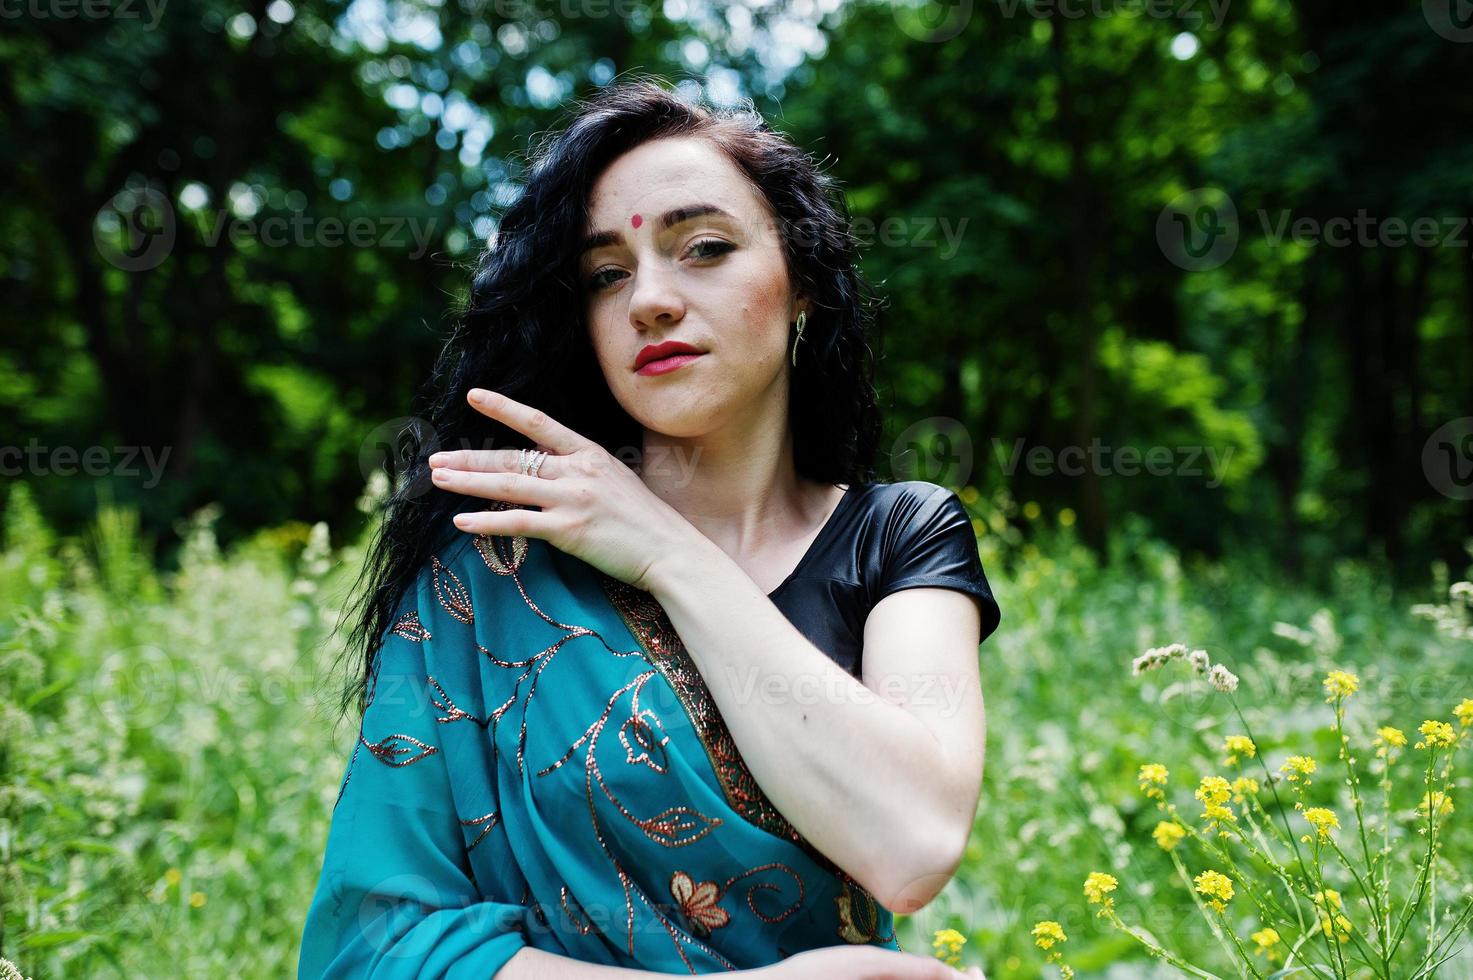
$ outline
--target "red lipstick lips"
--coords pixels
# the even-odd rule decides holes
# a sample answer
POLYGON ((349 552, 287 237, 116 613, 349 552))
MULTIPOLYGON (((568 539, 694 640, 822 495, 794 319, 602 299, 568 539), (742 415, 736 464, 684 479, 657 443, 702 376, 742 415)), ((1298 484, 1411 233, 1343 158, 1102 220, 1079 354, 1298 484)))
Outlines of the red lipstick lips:
POLYGON ((688 344, 677 341, 667 341, 659 344, 646 346, 638 354, 635 361, 634 370, 638 373, 645 375, 661 374, 674 370, 694 360, 705 352, 688 344))

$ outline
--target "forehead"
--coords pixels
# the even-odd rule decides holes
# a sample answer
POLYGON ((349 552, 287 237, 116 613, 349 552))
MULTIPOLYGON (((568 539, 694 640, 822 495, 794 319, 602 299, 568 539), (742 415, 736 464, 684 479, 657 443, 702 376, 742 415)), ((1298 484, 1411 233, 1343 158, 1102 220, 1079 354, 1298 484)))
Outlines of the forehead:
POLYGON ((743 172, 722 152, 705 139, 693 137, 669 137, 643 143, 618 157, 595 181, 589 199, 589 216, 594 229, 625 227, 635 213, 647 220, 669 208, 699 201, 714 203, 739 216, 764 212, 762 200, 743 172))

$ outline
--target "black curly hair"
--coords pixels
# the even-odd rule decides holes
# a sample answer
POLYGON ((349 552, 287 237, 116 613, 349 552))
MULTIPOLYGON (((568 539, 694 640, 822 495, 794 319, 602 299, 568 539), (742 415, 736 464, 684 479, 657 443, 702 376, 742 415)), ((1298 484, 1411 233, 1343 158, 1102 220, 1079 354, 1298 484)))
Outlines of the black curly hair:
POLYGON ((589 228, 588 199, 596 179, 618 156, 649 140, 677 136, 706 138, 740 168, 776 214, 791 282, 810 302, 793 378, 789 415, 797 474, 817 482, 860 485, 873 482, 882 418, 873 379, 879 345, 873 332, 881 302, 858 268, 858 252, 844 195, 808 154, 771 128, 749 100, 720 106, 655 76, 641 75, 605 87, 572 107, 570 120, 533 142, 524 193, 504 214, 475 265, 468 299, 426 385, 427 410, 400 436, 405 472, 389 497, 343 620, 355 622, 343 652, 355 668, 344 682, 340 710, 365 710, 375 655, 400 601, 434 551, 458 534, 450 518, 466 507, 466 497, 434 486, 429 479, 428 454, 443 448, 533 448, 528 437, 473 410, 465 398, 470 387, 491 389, 538 408, 625 460, 642 446, 642 428, 615 402, 585 333, 583 288, 577 274, 578 249, 589 228))

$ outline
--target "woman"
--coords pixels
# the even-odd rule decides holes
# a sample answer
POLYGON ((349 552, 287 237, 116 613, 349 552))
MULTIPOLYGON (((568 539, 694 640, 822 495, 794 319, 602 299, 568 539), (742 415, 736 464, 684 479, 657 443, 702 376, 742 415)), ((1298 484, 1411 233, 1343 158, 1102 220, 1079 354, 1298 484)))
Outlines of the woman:
POLYGON ((750 111, 711 109, 644 79, 605 91, 538 149, 524 196, 508 210, 474 277, 470 304, 444 355, 426 455, 396 492, 364 573, 371 577, 349 645, 363 656, 347 697, 362 709, 361 729, 333 813, 322 874, 303 934, 300 976, 582 977, 752 971, 775 977, 960 977, 932 956, 900 951, 892 913, 915 911, 941 889, 959 864, 979 795, 984 721, 975 647, 1000 621, 965 510, 950 490, 926 482, 874 483, 872 462, 879 427, 865 333, 871 317, 842 202, 810 160, 750 111))

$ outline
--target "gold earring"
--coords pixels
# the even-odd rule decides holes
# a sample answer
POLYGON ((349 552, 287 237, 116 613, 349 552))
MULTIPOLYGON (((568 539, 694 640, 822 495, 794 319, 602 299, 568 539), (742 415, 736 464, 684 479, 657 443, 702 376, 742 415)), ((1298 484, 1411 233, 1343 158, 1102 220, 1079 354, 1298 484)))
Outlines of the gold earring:
POLYGON ((798 343, 801 339, 804 328, 806 324, 806 311, 800 311, 796 321, 797 333, 794 340, 792 351, 792 364, 796 367, 797 359, 797 349, 798 343))

